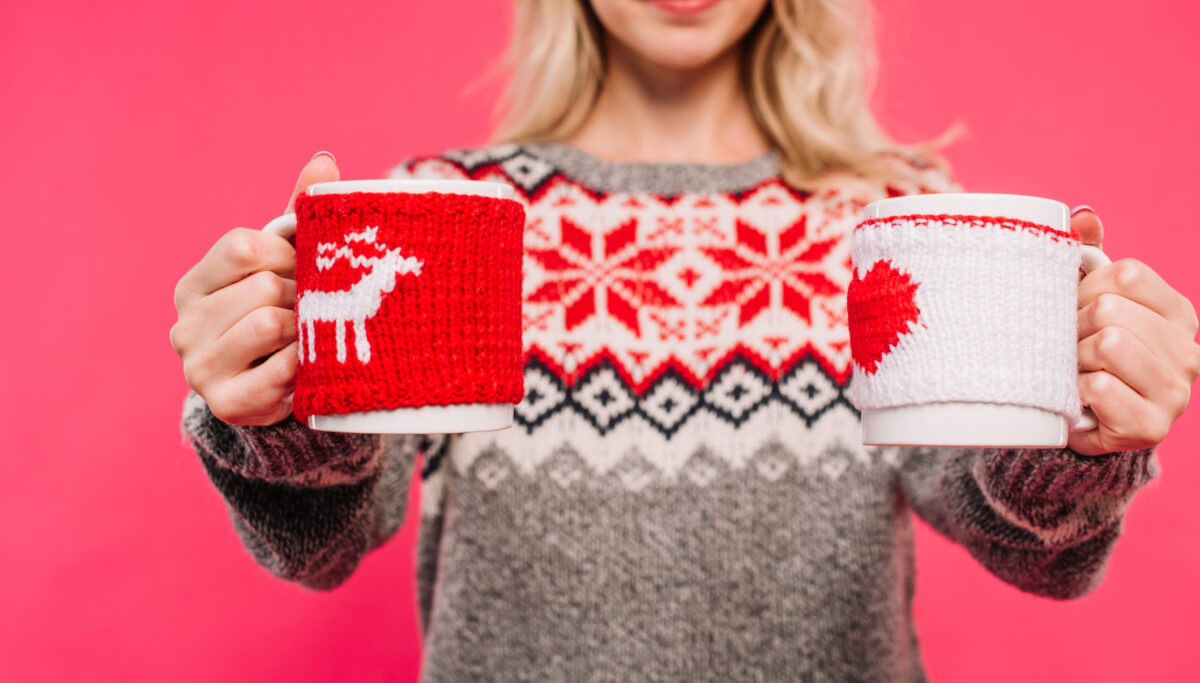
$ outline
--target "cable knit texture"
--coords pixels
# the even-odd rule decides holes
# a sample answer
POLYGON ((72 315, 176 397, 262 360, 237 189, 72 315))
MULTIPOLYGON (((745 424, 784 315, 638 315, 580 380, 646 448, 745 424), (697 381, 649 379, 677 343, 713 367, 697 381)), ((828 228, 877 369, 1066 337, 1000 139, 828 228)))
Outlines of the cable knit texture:
POLYGON ((451 436, 367 436, 311 432, 293 417, 267 428, 224 425, 192 394, 185 404, 183 426, 253 559, 282 578, 322 590, 337 585, 402 522, 415 455, 423 451, 421 524, 415 574, 425 651, 422 680, 571 681, 924 681, 913 615, 912 511, 965 548, 996 576, 1020 589, 1055 598, 1077 597, 1098 586, 1131 498, 1158 471, 1152 450, 1084 457, 1067 450, 908 449, 864 447, 850 394, 853 374, 847 315, 851 234, 865 203, 884 196, 956 189, 942 173, 925 168, 925 184, 799 193, 782 183, 775 153, 735 165, 608 164, 564 144, 457 150, 399 164, 392 177, 484 179, 512 183, 525 210, 521 327, 525 392, 510 430, 451 436))
POLYGON ((294 397, 295 415, 304 422, 310 415, 330 415, 428 405, 518 403, 522 396, 521 281, 523 206, 514 200, 446 193, 353 193, 298 196, 296 249, 298 294, 295 306, 300 355, 294 397), (347 327, 352 335, 353 352, 347 342, 347 327))

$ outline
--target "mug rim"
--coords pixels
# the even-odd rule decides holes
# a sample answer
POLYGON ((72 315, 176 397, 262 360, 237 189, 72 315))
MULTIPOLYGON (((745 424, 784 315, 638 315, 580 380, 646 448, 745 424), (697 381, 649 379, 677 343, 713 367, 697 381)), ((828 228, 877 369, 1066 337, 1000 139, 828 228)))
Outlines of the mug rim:
POLYGON ((310 196, 357 192, 380 193, 402 193, 433 192, 491 197, 497 199, 514 199, 514 191, 511 185, 492 181, 460 179, 373 179, 328 181, 309 185, 305 192, 310 196))
POLYGON ((1022 220, 1047 226, 1065 232, 1070 228, 1070 211, 1068 206, 1061 201, 1037 196, 995 193, 961 193, 936 193, 900 196, 875 201, 866 205, 863 210, 865 218, 869 219, 934 213, 985 216, 1000 216, 1022 220))

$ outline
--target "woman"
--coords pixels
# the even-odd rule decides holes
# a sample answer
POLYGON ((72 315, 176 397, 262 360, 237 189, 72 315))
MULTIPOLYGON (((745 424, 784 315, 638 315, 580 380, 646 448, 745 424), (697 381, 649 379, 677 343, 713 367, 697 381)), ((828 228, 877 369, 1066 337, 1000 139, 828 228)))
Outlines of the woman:
MULTIPOLYGON (((448 437, 385 437, 312 432, 289 416, 296 360, 294 252, 286 240, 247 229, 232 230, 178 283, 172 339, 192 388, 182 423, 255 559, 277 575, 316 589, 334 588, 399 527, 416 453, 425 452, 418 576, 427 680, 923 680, 911 614, 913 569, 909 508, 966 548, 998 577, 1028 591, 1059 598, 1079 596, 1096 587, 1131 496, 1157 473, 1153 450, 1183 409, 1200 364, 1194 307, 1144 264, 1127 260, 1096 270, 1080 283, 1080 393, 1101 424, 1058 450, 863 449, 850 397, 845 299, 849 234, 864 203, 886 195, 954 188, 929 151, 892 144, 873 122, 862 92, 857 5, 850 0, 550 0, 519 3, 505 119, 494 146, 405 161, 392 176, 492 179, 512 183, 527 207, 524 327, 526 396, 509 431, 448 437)), ((339 178, 332 156, 319 153, 303 168, 292 199, 311 183, 339 178)), ((1099 243, 1102 228, 1093 212, 1082 210, 1071 221, 1087 241, 1099 243)))

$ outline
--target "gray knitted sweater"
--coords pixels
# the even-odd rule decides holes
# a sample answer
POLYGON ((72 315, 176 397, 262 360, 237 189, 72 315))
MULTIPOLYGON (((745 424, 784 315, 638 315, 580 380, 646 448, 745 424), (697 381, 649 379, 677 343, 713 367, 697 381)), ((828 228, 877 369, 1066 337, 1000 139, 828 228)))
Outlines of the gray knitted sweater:
POLYGON ((1068 450, 887 449, 861 446, 858 415, 849 402, 849 354, 845 306, 850 231, 863 204, 882 195, 952 188, 947 179, 928 169, 926 185, 795 192, 780 181, 776 155, 724 166, 605 163, 563 144, 461 150, 402 163, 392 176, 492 178, 513 184, 527 208, 524 304, 525 394, 511 429, 490 433, 406 437, 313 432, 292 418, 268 427, 232 426, 216 419, 194 392, 185 402, 182 424, 253 559, 281 578, 320 590, 335 588, 402 524, 415 458, 423 452, 421 525, 415 574, 425 646, 423 681, 819 680, 916 681, 925 679, 912 618, 913 558, 910 510, 965 548, 996 576, 1026 591, 1060 599, 1083 595, 1098 585, 1130 499, 1158 470, 1152 450, 1083 457, 1068 450))

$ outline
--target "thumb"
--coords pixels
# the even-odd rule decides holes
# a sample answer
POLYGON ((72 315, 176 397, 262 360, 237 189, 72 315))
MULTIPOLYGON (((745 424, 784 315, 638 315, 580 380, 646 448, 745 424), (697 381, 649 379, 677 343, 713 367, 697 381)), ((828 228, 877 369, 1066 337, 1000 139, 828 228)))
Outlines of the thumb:
POLYGON ((1091 207, 1084 205, 1071 210, 1071 228, 1079 235, 1081 243, 1100 246, 1103 236, 1103 226, 1098 216, 1091 207))
POLYGON ((321 182, 330 182, 340 180, 340 172, 336 164, 336 160, 330 151, 318 151, 301 170, 294 189, 288 202, 285 213, 290 213, 294 211, 294 204, 297 196, 306 190, 310 185, 321 182))

